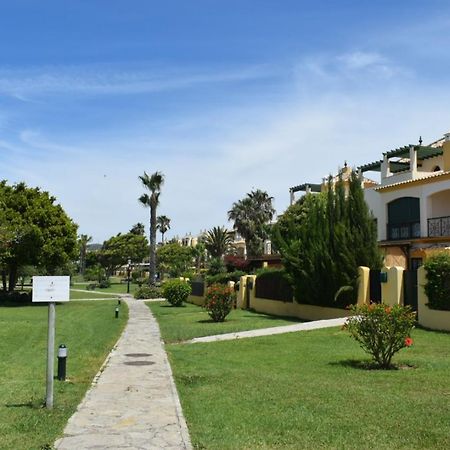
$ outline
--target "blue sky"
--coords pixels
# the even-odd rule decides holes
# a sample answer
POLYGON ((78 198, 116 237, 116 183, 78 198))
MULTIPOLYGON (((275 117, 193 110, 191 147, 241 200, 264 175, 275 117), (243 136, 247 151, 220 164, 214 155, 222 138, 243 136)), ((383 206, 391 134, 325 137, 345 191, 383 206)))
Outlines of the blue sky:
POLYGON ((416 141, 421 134, 427 144, 449 130, 450 70, 450 5, 445 1, 212 1, 26 1, 0 2, 0 178, 38 185, 51 192, 80 226, 79 232, 92 235, 97 242, 129 229, 137 221, 148 223, 148 213, 136 201, 142 192, 137 175, 158 170, 166 175, 159 212, 172 218, 171 235, 180 235, 227 223, 226 214, 231 204, 253 188, 264 189, 274 196, 278 214, 288 206, 288 187, 307 181, 317 182, 346 161, 355 166, 381 158, 381 152, 416 141))

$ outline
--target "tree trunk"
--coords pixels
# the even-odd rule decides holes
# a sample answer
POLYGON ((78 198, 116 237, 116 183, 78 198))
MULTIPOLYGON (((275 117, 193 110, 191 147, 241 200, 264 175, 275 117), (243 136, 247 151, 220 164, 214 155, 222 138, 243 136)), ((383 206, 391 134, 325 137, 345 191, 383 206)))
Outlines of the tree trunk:
POLYGON ((151 204, 150 207, 150 248, 149 271, 149 285, 154 285, 155 281, 156 265, 156 235, 157 221, 156 212, 157 204, 151 204))
POLYGON ((7 275, 5 270, 3 270, 2 273, 2 287, 4 292, 8 291, 7 290, 7 275))
POLYGON ((14 289, 16 285, 17 279, 17 267, 15 266, 10 266, 9 278, 8 289, 9 292, 13 292, 14 289))

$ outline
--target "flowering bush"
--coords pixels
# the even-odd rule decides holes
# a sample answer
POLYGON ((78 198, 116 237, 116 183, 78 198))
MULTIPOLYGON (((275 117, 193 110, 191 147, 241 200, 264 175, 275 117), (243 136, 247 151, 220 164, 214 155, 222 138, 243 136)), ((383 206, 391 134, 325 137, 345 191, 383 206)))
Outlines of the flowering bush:
POLYGON ((413 344, 410 334, 415 322, 415 314, 409 306, 390 306, 383 304, 372 304, 360 306, 354 305, 349 309, 355 314, 348 319, 344 327, 366 352, 370 354, 380 368, 386 369, 391 367, 391 361, 394 354, 404 347, 409 347, 413 344))
POLYGON ((184 281, 178 280, 172 280, 164 283, 162 287, 162 291, 163 295, 172 306, 182 306, 183 302, 187 300, 192 290, 190 284, 184 281))
POLYGON ((230 313, 235 299, 235 294, 234 290, 222 284, 212 284, 207 290, 204 307, 214 322, 223 322, 228 314, 230 313))

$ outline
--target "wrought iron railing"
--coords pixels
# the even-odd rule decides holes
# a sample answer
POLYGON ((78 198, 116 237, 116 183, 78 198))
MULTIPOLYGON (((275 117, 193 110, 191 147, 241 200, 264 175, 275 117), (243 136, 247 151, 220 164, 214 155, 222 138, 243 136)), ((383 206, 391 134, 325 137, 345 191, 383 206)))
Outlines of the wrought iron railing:
POLYGON ((400 240, 416 238, 420 238, 420 222, 408 222, 410 223, 392 224, 387 224, 387 235, 389 240, 400 240))
POLYGON ((428 219, 428 237, 437 237, 450 236, 450 216, 441 217, 433 218, 428 219))

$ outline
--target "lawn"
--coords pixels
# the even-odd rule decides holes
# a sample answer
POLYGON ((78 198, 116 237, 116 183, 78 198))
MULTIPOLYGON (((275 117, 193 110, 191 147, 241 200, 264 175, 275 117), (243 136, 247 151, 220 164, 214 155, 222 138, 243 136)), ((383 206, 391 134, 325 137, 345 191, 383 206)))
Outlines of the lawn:
POLYGON ((47 309, 46 305, 19 307, 0 307, 0 446, 1 450, 12 449, 41 449, 47 444, 51 446, 56 438, 61 434, 68 419, 73 413, 110 350, 117 340, 127 320, 127 306, 123 304, 119 320, 114 318, 115 301, 91 302, 75 302, 56 306, 56 344, 66 343, 68 350, 67 374, 69 382, 55 381, 54 401, 56 405, 51 412, 42 407, 45 397, 46 352, 47 332, 47 309))
POLYGON ((224 323, 214 323, 204 309, 198 306, 192 304, 186 303, 181 307, 173 307, 166 302, 149 302, 147 304, 158 321, 165 341, 167 343, 178 342, 198 337, 241 331, 287 325, 300 322, 300 320, 295 318, 283 318, 239 309, 233 310, 224 323))
POLYGON ((194 447, 198 449, 310 449, 315 448, 375 449, 450 448, 450 334, 418 330, 413 333, 415 344, 394 357, 394 362, 405 365, 405 369, 385 371, 364 369, 357 362, 367 361, 366 355, 346 333, 338 329, 325 329, 313 331, 204 344, 166 345, 194 447))
MULTIPOLYGON (((112 282, 110 287, 106 288, 96 288, 94 292, 99 293, 114 293, 127 294, 127 283, 116 282, 112 282)), ((78 282, 72 286, 75 289, 86 289, 89 284, 96 283, 94 282, 78 282)), ((140 287, 136 284, 130 283, 130 294, 132 294, 140 287)))
MULTIPOLYGON (((113 295, 115 294, 108 293, 98 292, 100 291, 81 292, 71 289, 70 292, 70 298, 71 300, 82 299, 91 299, 106 298, 110 298, 112 299, 117 298, 113 295)), ((79 289, 76 286, 75 289, 79 289)))

